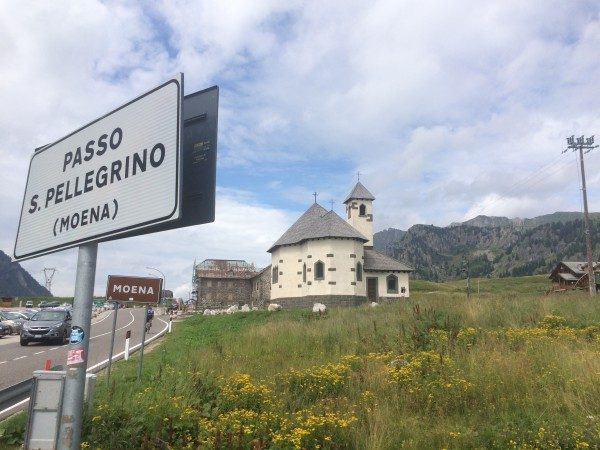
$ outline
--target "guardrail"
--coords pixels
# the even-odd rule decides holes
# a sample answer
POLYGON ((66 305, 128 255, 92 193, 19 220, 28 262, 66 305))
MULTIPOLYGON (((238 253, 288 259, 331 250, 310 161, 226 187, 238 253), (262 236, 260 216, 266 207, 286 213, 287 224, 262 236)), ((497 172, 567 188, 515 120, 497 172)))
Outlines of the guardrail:
MULTIPOLYGON (((11 415, 19 411, 28 402, 33 384, 33 377, 1 390, 0 391, 0 421, 11 415)), ((168 323, 157 316, 157 319, 164 323, 165 327, 160 331, 150 338, 146 339, 146 345, 165 334, 168 329, 168 323)), ((104 369, 108 364, 108 357, 107 359, 87 369, 87 373, 96 373, 104 369)), ((113 356, 112 361, 114 362, 124 358, 124 351, 113 356)), ((131 355, 141 348, 141 343, 132 346, 129 351, 131 355)))
POLYGON ((33 377, 8 387, 0 391, 0 411, 3 411, 8 408, 22 401, 30 396, 31 388, 33 384, 33 377))

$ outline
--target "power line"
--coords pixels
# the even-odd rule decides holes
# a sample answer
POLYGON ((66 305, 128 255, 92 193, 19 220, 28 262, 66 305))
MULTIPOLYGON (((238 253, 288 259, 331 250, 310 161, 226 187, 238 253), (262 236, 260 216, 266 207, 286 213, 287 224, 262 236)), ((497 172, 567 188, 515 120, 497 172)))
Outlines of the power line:
POLYGON ((570 163, 563 160, 560 164, 556 165, 563 157, 560 157, 540 168, 527 177, 513 184, 506 193, 498 196, 498 197, 487 204, 479 207, 478 213, 473 215, 476 215, 482 214, 492 206, 503 200, 508 200, 511 195, 517 191, 529 185, 539 184, 541 181, 558 172, 569 165, 570 163), (553 171, 548 170, 554 166, 555 166, 553 171))
POLYGON ((45 268, 43 269, 45 280, 45 287, 51 295, 51 290, 52 280, 57 270, 56 268, 45 268))

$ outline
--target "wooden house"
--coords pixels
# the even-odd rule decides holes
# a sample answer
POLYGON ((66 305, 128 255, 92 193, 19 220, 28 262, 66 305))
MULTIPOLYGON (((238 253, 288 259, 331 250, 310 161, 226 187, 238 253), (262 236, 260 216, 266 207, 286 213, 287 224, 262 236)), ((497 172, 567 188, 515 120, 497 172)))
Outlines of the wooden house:
MULTIPOLYGON (((588 279, 588 263, 586 262, 560 261, 553 270, 549 277, 552 281, 553 286, 552 291, 557 292, 576 289, 588 289, 589 284, 588 279)), ((598 277, 600 270, 600 263, 594 261, 594 271, 596 278, 596 291, 600 288, 598 277)))

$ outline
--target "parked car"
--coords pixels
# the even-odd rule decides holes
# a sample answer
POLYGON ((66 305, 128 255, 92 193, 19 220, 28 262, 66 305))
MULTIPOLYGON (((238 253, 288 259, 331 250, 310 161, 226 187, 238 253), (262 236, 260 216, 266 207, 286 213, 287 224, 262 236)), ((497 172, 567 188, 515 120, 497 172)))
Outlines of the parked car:
POLYGON ((33 308, 34 305, 32 300, 28 300, 27 302, 26 300, 25 307, 28 308, 33 308))
POLYGON ((23 326, 20 337, 20 344, 25 347, 30 342, 52 342, 67 343, 71 332, 71 312, 61 309, 45 309, 40 311, 33 316, 23 326))
POLYGON ((27 319, 25 319, 18 313, 11 311, 0 311, 0 319, 4 324, 8 326, 10 330, 10 334, 16 333, 20 333, 23 323, 27 319))
POLYGON ((47 308, 58 307, 60 304, 60 302, 56 301, 49 301, 47 302, 41 302, 39 305, 40 308, 47 308))
POLYGON ((26 309, 24 310, 18 310, 20 311, 18 312, 27 317, 27 321, 28 320, 35 314, 40 310, 34 309, 26 309))
POLYGON ((0 323, 0 337, 2 337, 10 334, 10 328, 6 325, 4 325, 1 321, 0 323))
POLYGON ((19 310, 10 310, 12 311, 8 311, 13 315, 24 320, 29 320, 29 316, 24 313, 23 311, 19 310))
POLYGON ((167 314, 170 314, 178 310, 179 308, 179 304, 176 302, 172 302, 171 305, 168 306, 166 310, 167 314))

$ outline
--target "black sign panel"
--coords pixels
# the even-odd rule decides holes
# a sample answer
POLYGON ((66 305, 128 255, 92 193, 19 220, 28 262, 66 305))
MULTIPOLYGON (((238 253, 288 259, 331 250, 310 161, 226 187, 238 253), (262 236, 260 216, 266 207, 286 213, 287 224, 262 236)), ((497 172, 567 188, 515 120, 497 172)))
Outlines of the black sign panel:
POLYGON ((159 224, 118 238, 152 233, 212 222, 215 220, 215 202, 217 147, 218 113, 219 89, 217 85, 213 87, 185 96, 183 102, 183 133, 181 151, 182 168, 181 213, 180 219, 167 223, 159 224))

